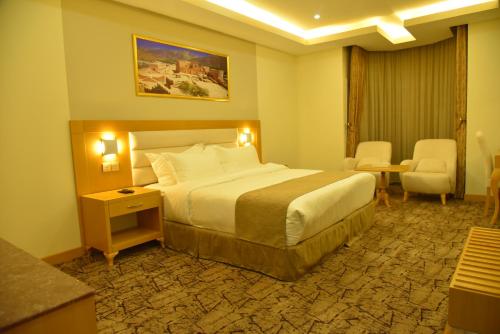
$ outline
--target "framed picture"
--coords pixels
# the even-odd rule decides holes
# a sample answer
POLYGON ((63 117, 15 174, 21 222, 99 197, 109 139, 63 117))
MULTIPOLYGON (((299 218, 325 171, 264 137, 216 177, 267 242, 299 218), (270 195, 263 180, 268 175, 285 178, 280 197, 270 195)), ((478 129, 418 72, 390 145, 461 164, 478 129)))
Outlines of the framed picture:
POLYGON ((135 82, 137 95, 142 96, 168 97, 225 101, 229 101, 229 84, 228 80, 229 62, 229 57, 209 51, 192 48, 141 36, 133 35, 135 82))

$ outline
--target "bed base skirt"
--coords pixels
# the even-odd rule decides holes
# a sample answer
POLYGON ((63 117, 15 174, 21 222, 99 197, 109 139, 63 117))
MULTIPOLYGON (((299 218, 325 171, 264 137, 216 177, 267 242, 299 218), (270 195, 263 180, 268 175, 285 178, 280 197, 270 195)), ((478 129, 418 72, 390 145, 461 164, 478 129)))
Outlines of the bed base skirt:
POLYGON ((196 257, 227 263, 236 266, 260 272, 284 281, 294 281, 301 277, 325 256, 341 246, 353 240, 372 225, 375 208, 374 201, 370 203, 352 213, 341 221, 336 223, 315 235, 293 246, 282 248, 275 248, 239 239, 230 234, 196 227, 170 221, 165 221, 165 242, 168 247, 178 251, 190 254, 196 257))

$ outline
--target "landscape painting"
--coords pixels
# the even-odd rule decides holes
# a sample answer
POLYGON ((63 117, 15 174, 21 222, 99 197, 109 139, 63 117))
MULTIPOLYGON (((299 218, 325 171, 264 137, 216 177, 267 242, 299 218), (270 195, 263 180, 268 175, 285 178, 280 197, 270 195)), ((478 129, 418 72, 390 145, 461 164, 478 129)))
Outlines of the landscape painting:
POLYGON ((228 64, 228 57, 210 52, 187 47, 139 36, 133 34, 136 91, 137 95, 150 96, 204 99, 222 101, 229 101, 228 64))

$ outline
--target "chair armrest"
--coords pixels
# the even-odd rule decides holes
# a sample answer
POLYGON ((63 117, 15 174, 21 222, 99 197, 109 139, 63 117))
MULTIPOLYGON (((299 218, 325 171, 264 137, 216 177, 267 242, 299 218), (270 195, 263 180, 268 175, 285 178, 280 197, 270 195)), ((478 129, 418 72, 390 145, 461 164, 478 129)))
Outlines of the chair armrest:
POLYGON ((344 159, 343 164, 343 169, 346 170, 354 170, 359 161, 359 159, 348 157, 344 159))
POLYGON ((409 166, 409 172, 413 172, 415 169, 418 163, 419 162, 415 160, 411 160, 407 159, 409 160, 404 160, 399 164, 401 165, 405 165, 409 166))

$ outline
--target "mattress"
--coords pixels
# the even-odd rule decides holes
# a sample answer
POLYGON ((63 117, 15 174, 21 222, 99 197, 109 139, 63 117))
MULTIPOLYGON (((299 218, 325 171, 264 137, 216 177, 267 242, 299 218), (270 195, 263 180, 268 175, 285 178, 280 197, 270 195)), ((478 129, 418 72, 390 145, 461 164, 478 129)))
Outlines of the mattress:
MULTIPOLYGON (((235 207, 237 198, 246 192, 319 172, 318 170, 292 169, 282 165, 268 163, 255 168, 211 178, 191 181, 169 186, 162 186, 158 184, 147 185, 150 188, 159 189, 163 194, 165 219, 198 227, 233 234, 235 233, 235 207)), ((286 240, 287 246, 292 246, 314 235, 341 220, 351 213, 372 201, 375 187, 375 177, 368 173, 359 173, 348 178, 328 185, 301 196, 292 201, 287 209, 286 228, 286 240), (327 210, 331 216, 326 219, 321 219, 327 210)))

